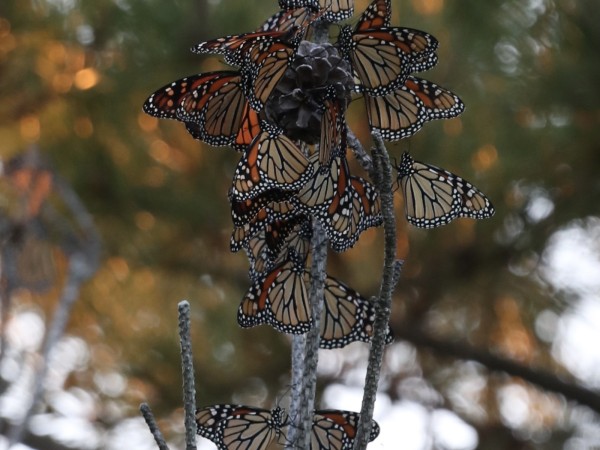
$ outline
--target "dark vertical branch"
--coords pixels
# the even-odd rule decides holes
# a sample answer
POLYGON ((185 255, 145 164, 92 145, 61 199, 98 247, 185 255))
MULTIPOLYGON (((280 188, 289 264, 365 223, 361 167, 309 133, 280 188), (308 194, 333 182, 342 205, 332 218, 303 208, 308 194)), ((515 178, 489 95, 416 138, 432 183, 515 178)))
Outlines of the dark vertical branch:
MULTIPOLYGON (((302 389, 302 379, 304 375, 304 354, 306 347, 306 334, 294 334, 292 337, 292 365, 291 398, 289 408, 290 412, 296 415, 300 408, 300 401, 302 389)), ((289 439, 291 443, 295 433, 295 427, 291 427, 289 439)))
POLYGON ((183 392, 185 433, 187 450, 196 450, 195 393, 195 386, 192 349, 190 334, 190 306, 188 301, 182 301, 178 304, 179 320, 179 330, 182 364, 183 392))
POLYGON ((309 296, 310 297, 313 325, 307 334, 306 341, 305 371, 303 379, 302 402, 301 406, 303 415, 302 426, 304 431, 301 449, 310 450, 310 445, 316 387, 319 345, 320 341, 320 322, 323 306, 324 286, 326 275, 327 249, 327 240, 324 229, 318 220, 314 220, 313 227, 313 236, 311 244, 311 253, 312 257, 309 296))
POLYGON ((316 218, 313 222, 313 235, 311 243, 311 273, 309 291, 309 295, 313 325, 306 335, 304 351, 301 355, 293 352, 292 365, 301 371, 300 380, 300 386, 297 391, 293 386, 293 391, 300 395, 298 403, 293 399, 290 409, 290 416, 292 423, 288 437, 288 448, 309 450, 315 397, 318 359, 318 353, 320 338, 320 321, 323 305, 323 293, 326 274, 327 246, 327 239, 322 226, 316 218), (301 361, 295 360, 302 357, 301 361))
POLYGON ((169 450, 165 440, 157 425, 152 412, 148 404, 142 403, 139 408, 151 433, 152 434, 159 449, 160 450, 169 450))
MULTIPOLYGON (((318 220, 313 220, 313 235, 311 243, 311 253, 312 257, 309 296, 313 321, 313 326, 306 336, 294 336, 292 346, 292 399, 289 412, 291 424, 287 438, 286 450, 309 450, 316 388, 316 374, 318 362, 318 352, 320 337, 320 320, 323 304, 323 293, 327 253, 327 239, 324 230, 318 220)), ((321 44, 329 41, 329 23, 320 20, 312 26, 313 42, 321 44)))
POLYGON ((387 327, 390 317, 392 294, 398 276, 398 265, 396 261, 396 232, 392 185, 392 173, 389 158, 381 136, 374 133, 375 146, 373 150, 374 169, 372 173, 373 181, 379 192, 383 219, 384 235, 384 260, 383 275, 378 300, 375 306, 374 334, 371 345, 368 364, 360 419, 354 446, 354 450, 365 450, 369 441, 371 430, 371 423, 383 357, 387 327))

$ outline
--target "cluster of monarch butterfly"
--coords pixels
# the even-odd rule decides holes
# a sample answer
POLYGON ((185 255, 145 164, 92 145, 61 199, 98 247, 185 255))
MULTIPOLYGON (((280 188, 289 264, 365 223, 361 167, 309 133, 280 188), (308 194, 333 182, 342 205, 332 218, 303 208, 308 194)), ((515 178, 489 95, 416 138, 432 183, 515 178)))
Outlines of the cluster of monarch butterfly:
MULTIPOLYGON (((243 449, 252 450, 261 450, 269 448, 272 444, 282 446, 286 444, 286 429, 289 425, 289 419, 283 409, 279 407, 269 410, 241 405, 219 404, 197 409, 196 418, 198 433, 214 442, 219 450, 243 449)), ((359 414, 349 411, 325 409, 314 411, 311 433, 311 450, 327 450, 352 449, 359 419, 359 414)), ((380 429, 376 422, 372 421, 370 440, 374 440, 378 436, 380 429)))
MULTIPOLYGON (((413 74, 430 69, 437 63, 438 40, 421 30, 390 26, 391 0, 373 0, 354 25, 342 26, 336 44, 316 44, 306 41, 315 25, 349 19, 354 13, 353 0, 279 0, 280 10, 255 31, 201 42, 191 49, 198 54, 219 55, 235 69, 191 75, 160 88, 145 101, 144 111, 153 116, 181 121, 193 137, 213 146, 228 146, 241 153, 228 195, 234 227, 229 245, 233 253, 243 249, 249 258, 251 284, 238 309, 238 324, 244 328, 267 324, 282 333, 304 334, 314 325, 307 291, 309 251, 314 219, 320 221, 333 251, 342 252, 354 246, 363 231, 382 224, 378 191, 370 182, 351 173, 347 158, 347 128, 344 114, 351 99, 362 94, 371 130, 380 134, 385 140, 394 141, 413 136, 428 120, 454 118, 462 113, 465 105, 454 93, 413 74)), ((413 160, 406 152, 397 166, 397 188, 402 187, 408 221, 418 227, 430 228, 445 225, 456 217, 487 218, 495 212, 487 197, 465 180, 441 168, 413 160)), ((280 438, 288 424, 280 407, 270 411, 241 405, 215 405, 197 411, 198 433, 216 443, 219 449, 263 450, 280 438)), ((334 277, 326 276, 320 348, 340 348, 354 341, 371 341, 375 314, 373 303, 334 277)), ((316 450, 350 450, 359 415, 349 411, 315 411, 311 449, 316 450)), ((393 342, 392 332, 388 326, 386 343, 393 342)), ((372 439, 378 434, 378 425, 373 423, 372 439)))

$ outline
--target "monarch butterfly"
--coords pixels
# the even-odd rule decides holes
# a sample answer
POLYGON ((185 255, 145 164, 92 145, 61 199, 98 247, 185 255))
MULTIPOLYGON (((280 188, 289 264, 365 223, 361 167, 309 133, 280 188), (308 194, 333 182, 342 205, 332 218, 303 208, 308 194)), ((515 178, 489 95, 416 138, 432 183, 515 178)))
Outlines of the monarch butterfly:
MULTIPOLYGON (((358 25, 357 31, 364 31, 381 28, 390 27, 391 17, 391 9, 390 0, 374 0, 367 8, 364 12, 358 25)), ((411 64, 411 72, 420 72, 428 70, 435 66, 439 60, 434 50, 414 59, 411 64)))
MULTIPOLYGON (((358 422, 360 418, 360 414, 355 412, 331 409, 323 409, 314 411, 313 422, 311 436, 311 450, 352 450, 354 447, 354 439, 356 435, 358 422)), ((370 442, 376 439, 380 432, 380 427, 373 419, 369 441, 370 442)))
POLYGON ((312 174, 313 167, 309 165, 308 160, 301 150, 288 137, 284 135, 282 130, 264 121, 261 124, 261 133, 256 136, 240 160, 235 171, 231 191, 231 196, 239 201, 254 197, 268 190, 277 189, 288 191, 298 190, 304 185, 312 174))
POLYGON ((189 133, 195 138, 214 146, 231 146, 238 150, 246 149, 259 130, 259 120, 258 113, 251 108, 245 98, 241 86, 241 77, 238 72, 230 71, 219 71, 194 75, 175 81, 159 89, 148 98, 143 106, 143 110, 150 115, 160 118, 174 119, 184 122, 189 133))
POLYGON ((258 41, 255 45, 252 45, 244 55, 241 72, 244 80, 243 85, 245 94, 252 107, 257 111, 261 111, 273 90, 285 73, 295 56, 298 45, 301 39, 299 36, 287 42, 277 39, 267 39, 258 41))
POLYGON ((286 420, 283 408, 277 407, 271 410, 241 405, 219 404, 197 409, 195 416, 198 434, 214 442, 219 450, 236 450, 240 449, 251 450, 265 450, 274 440, 278 440, 286 420))
POLYGON ((335 98, 326 98, 323 103, 323 114, 321 122, 321 127, 319 151, 319 161, 321 165, 327 165, 331 162, 332 154, 342 146, 342 137, 346 132, 346 127, 343 108, 339 99, 335 98))
POLYGON ((241 67, 244 92, 248 98, 252 107, 258 112, 262 109, 272 91, 283 75, 288 66, 294 58, 296 49, 302 37, 296 28, 283 31, 260 31, 236 35, 227 36, 198 44, 190 50, 202 54, 207 53, 224 55, 225 61, 230 64, 241 67))
POLYGON ((362 31, 384 27, 389 27, 391 22, 391 7, 390 0, 374 0, 365 10, 362 14, 356 27, 356 31, 362 31))
POLYGON ((234 74, 234 72, 224 73, 226 72, 213 72, 209 73, 192 75, 172 82, 162 87, 156 91, 147 99, 143 105, 143 110, 148 114, 158 118, 179 119, 177 112, 184 98, 191 92, 204 85, 221 76, 225 76, 234 74))
MULTIPOLYGON (((386 27, 390 27, 391 19, 391 9, 390 0, 374 0, 367 8, 362 15, 357 27, 357 31, 363 31, 386 27)), ((438 61, 436 53, 434 51, 417 58, 412 62, 411 67, 412 72, 420 72, 428 70, 435 66, 438 61)))
POLYGON ((277 221, 261 230, 253 237, 249 239, 245 248, 250 263, 249 276, 252 281, 256 281, 260 277, 264 276, 269 271, 276 265, 282 263, 287 256, 287 252, 290 248, 295 252, 304 264, 309 252, 310 240, 312 233, 312 227, 310 219, 305 216, 299 216, 288 220, 277 221))
POLYGON ((289 201, 274 201, 262 207, 248 223, 238 227, 234 227, 230 241, 230 248, 232 252, 236 252, 246 247, 250 239, 258 234, 261 230, 265 230, 270 226, 278 226, 271 224, 284 220, 288 220, 302 213, 296 210, 295 206, 289 201))
POLYGON ((405 208, 408 221, 415 226, 423 228, 431 228, 446 224, 458 217, 467 217, 477 219, 489 218, 494 214, 495 210, 488 198, 469 182, 454 174, 438 167, 414 160, 406 151, 402 156, 400 164, 396 167, 398 174, 398 184, 402 186, 405 202, 405 208))
MULTIPOLYGON (((242 405, 218 404, 197 409, 196 414, 197 433, 202 436, 214 442, 219 450, 266 450, 273 443, 284 445, 279 439, 289 425, 288 416, 282 408, 276 407, 272 410, 242 405)), ((310 450, 351 450, 353 445, 360 414, 355 412, 331 409, 314 410, 310 450)), ((370 442, 377 437, 380 431, 379 425, 373 420, 370 442)))
POLYGON ((352 17, 354 10, 354 0, 279 0, 279 6, 283 9, 290 9, 302 7, 310 7, 316 10, 322 10, 324 19, 330 22, 338 22, 352 17))
POLYGON ((231 189, 228 196, 230 203, 232 220, 235 227, 240 227, 249 223, 258 213, 261 209, 267 207, 271 204, 278 202, 284 202, 288 200, 294 195, 294 191, 286 191, 279 189, 270 189, 253 198, 244 200, 237 200, 232 194, 231 189))
POLYGON ((319 3, 322 10, 324 10, 323 17, 326 20, 330 22, 337 22, 348 19, 353 16, 354 10, 354 0, 320 0, 319 3))
POLYGON ((190 49, 193 53, 200 54, 216 54, 224 56, 225 62, 231 65, 240 66, 243 64, 245 56, 252 46, 259 44, 260 42, 271 41, 274 39, 287 40, 295 35, 296 29, 290 26, 288 29, 277 29, 259 30, 252 32, 234 35, 230 35, 200 43, 194 46, 190 49))
MULTIPOLYGON (((370 342, 373 334, 373 323, 375 319, 374 304, 346 285, 331 276, 326 276, 324 290, 324 311, 320 323, 321 333, 320 348, 330 349, 341 348, 356 341, 370 342)), ((386 344, 390 344, 393 340, 393 333, 388 325, 386 337, 386 344)), ((304 277, 308 278, 309 271, 304 277)))
POLYGON ((342 147, 344 151, 338 149, 329 166, 320 166, 317 153, 310 158, 313 168, 314 175, 298 193, 290 200, 302 211, 317 217, 324 226, 331 248, 339 252, 345 251, 356 243, 360 234, 368 227, 380 225, 382 221, 378 196, 373 186, 365 180, 351 176, 349 170, 345 156, 345 142, 342 147))
POLYGON ((255 281, 244 297, 238 309, 238 324, 244 328, 253 327, 265 323, 270 325, 279 332, 293 334, 304 334, 312 327, 312 319, 306 286, 303 278, 304 272, 304 263, 299 256, 292 250, 288 250, 287 258, 264 276, 255 281))
POLYGON ((297 35, 304 37, 310 24, 317 20, 320 14, 313 9, 308 7, 300 7, 292 9, 280 11, 269 18, 264 23, 257 31, 276 31, 285 32, 291 30, 296 30, 297 35))
POLYGON ((354 30, 348 26, 342 28, 337 44, 340 49, 340 53, 349 61, 357 77, 362 84, 361 90, 373 96, 384 95, 403 85, 409 74, 414 71, 413 66, 416 65, 420 70, 424 70, 424 61, 428 61, 428 57, 437 49, 438 41, 432 36, 422 31, 413 29, 384 26, 375 26, 386 22, 386 4, 379 0, 374 0, 360 18, 354 30))
POLYGON ((459 116, 464 110, 464 104, 454 93, 426 80, 409 76, 403 86, 384 96, 378 96, 364 95, 369 123, 372 130, 379 132, 384 139, 393 141, 408 137, 420 130, 425 122, 437 119, 445 119, 459 116))

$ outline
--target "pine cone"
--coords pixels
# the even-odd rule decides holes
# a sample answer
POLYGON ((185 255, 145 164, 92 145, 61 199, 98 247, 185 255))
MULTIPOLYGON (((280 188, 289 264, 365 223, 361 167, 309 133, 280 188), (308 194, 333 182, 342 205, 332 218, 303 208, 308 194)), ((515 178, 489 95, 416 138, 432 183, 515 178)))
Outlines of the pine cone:
POLYGON ((294 140, 301 140, 309 144, 313 144, 319 141, 324 98, 333 95, 339 100, 342 111, 346 109, 354 85, 350 66, 345 60, 341 58, 336 48, 330 44, 317 44, 303 40, 299 45, 295 59, 286 72, 272 93, 266 107, 267 116, 284 130, 286 135, 294 140))

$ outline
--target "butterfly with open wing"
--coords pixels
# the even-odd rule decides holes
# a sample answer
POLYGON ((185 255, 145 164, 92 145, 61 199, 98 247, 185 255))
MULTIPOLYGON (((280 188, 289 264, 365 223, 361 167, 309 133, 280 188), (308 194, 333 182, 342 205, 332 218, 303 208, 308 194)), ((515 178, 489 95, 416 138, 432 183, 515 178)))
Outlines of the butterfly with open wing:
MULTIPOLYGON (((271 410, 250 406, 230 404, 218 404, 197 409, 195 417, 198 434, 214 442, 219 450, 264 450, 275 448, 271 446, 283 447, 286 442, 287 428, 290 424, 286 412, 278 406, 271 410)), ((311 438, 310 450, 352 450, 360 414, 355 412, 332 409, 314 410, 311 438)), ((370 440, 376 439, 380 431, 379 426, 373 419, 370 440)))
POLYGON ((260 126, 261 131, 254 139, 241 158, 235 171, 230 195, 237 200, 245 200, 256 196, 270 190, 296 191, 304 185, 312 175, 313 168, 300 148, 277 127, 263 120, 260 126))
POLYGON ((356 76, 360 82, 360 90, 370 95, 377 96, 385 95, 403 85, 408 76, 413 72, 427 69, 427 63, 433 64, 438 60, 432 56, 437 48, 438 42, 434 37, 427 33, 419 30, 400 27, 392 27, 385 25, 389 20, 389 2, 382 0, 374 0, 360 18, 354 29, 349 26, 342 27, 337 44, 340 52, 350 63, 356 76))
POLYGON ((447 119, 459 116, 464 110, 464 103, 452 92, 426 80, 415 77, 409 76, 403 86, 383 96, 375 96, 365 95, 365 103, 369 123, 371 130, 379 132, 384 140, 395 141, 412 136, 423 127, 426 122, 438 119, 447 119))
POLYGON ((285 32, 292 30, 296 30, 296 35, 305 38, 310 25, 320 19, 320 13, 313 8, 307 7, 296 7, 298 8, 284 9, 276 13, 267 19, 256 31, 270 32, 274 31, 285 32))
POLYGON ((282 29, 276 29, 273 25, 268 29, 260 29, 256 31, 234 35, 230 35, 198 43, 190 49, 194 53, 199 54, 222 55, 226 63, 235 66, 241 66, 244 62, 244 60, 251 48, 261 43, 277 41, 288 41, 295 38, 298 28, 290 24, 282 29))
POLYGON ((382 221, 379 198, 377 191, 369 182, 359 177, 351 176, 346 159, 345 141, 341 148, 337 149, 329 165, 321 166, 318 153, 313 155, 308 159, 313 165, 313 175, 291 200, 300 211, 317 217, 322 224, 329 239, 329 244, 334 251, 342 252, 354 246, 362 232, 370 227, 381 225, 382 221))
POLYGON ((283 263, 290 249, 298 255, 301 261, 305 263, 308 256, 312 234, 312 225, 309 217, 300 215, 294 217, 278 220, 267 225, 244 243, 243 247, 247 253, 250 264, 249 273, 250 279, 255 282, 262 278, 277 265, 283 263))
POLYGON ((143 105, 143 109, 146 113, 155 117, 178 120, 185 123, 188 131, 195 138, 214 146, 230 146, 239 151, 244 150, 252 141, 259 131, 259 114, 251 108, 245 97, 241 87, 242 79, 238 71, 218 71, 189 76, 168 84, 159 89, 150 96, 143 105))
MULTIPOLYGON (((264 261, 261 274, 254 272, 255 276, 253 284, 246 294, 240 305, 238 312, 238 323, 245 328, 268 324, 280 332, 295 334, 301 334, 308 331, 312 322, 307 287, 310 281, 310 274, 308 270, 301 271, 305 264, 305 259, 297 253, 300 249, 291 247, 292 243, 288 240, 288 246, 283 250, 287 251, 287 257, 274 266, 268 256, 273 249, 262 245, 260 241, 255 241, 256 248, 252 248, 252 262, 264 261)), ((324 310, 320 325, 320 348, 328 349, 341 348, 353 342, 370 342, 373 334, 373 326, 375 318, 374 304, 345 284, 333 277, 327 275, 324 286, 324 310)), ((386 333, 386 344, 393 342, 393 334, 389 326, 386 333)), ((277 248, 275 254, 281 252, 283 248, 277 248)), ((303 238, 302 242, 308 243, 308 238, 303 238)))
POLYGON ((303 278, 305 264, 302 257, 289 248, 285 260, 276 266, 264 276, 255 281, 245 295, 238 309, 238 324, 245 329, 263 324, 269 324, 279 332, 293 334, 305 334, 311 327, 313 323, 306 285, 303 278))
MULTIPOLYGON (((331 276, 327 276, 324 285, 324 301, 323 316, 320 322, 320 348, 329 349, 341 348, 355 341, 370 342, 372 338, 374 330, 373 326, 375 319, 374 303, 370 301, 348 286, 331 276)), ((392 343, 394 338, 389 324, 386 333, 386 344, 392 343)), ((307 271, 305 277, 308 283, 309 271, 307 271)))
POLYGON ((456 218, 463 217, 478 219, 490 218, 495 212, 494 207, 486 196, 472 184, 460 177, 441 168, 414 160, 406 151, 402 156, 401 163, 396 165, 398 186, 402 188, 407 219, 412 225, 423 228, 432 228, 447 224, 456 218))
POLYGON ((288 221, 301 221, 297 217, 304 217, 303 213, 296 208, 289 200, 276 200, 268 203, 261 207, 255 215, 246 223, 240 226, 235 226, 230 239, 230 251, 236 252, 243 248, 246 248, 250 240, 262 231, 272 230, 276 235, 287 235, 288 221))

